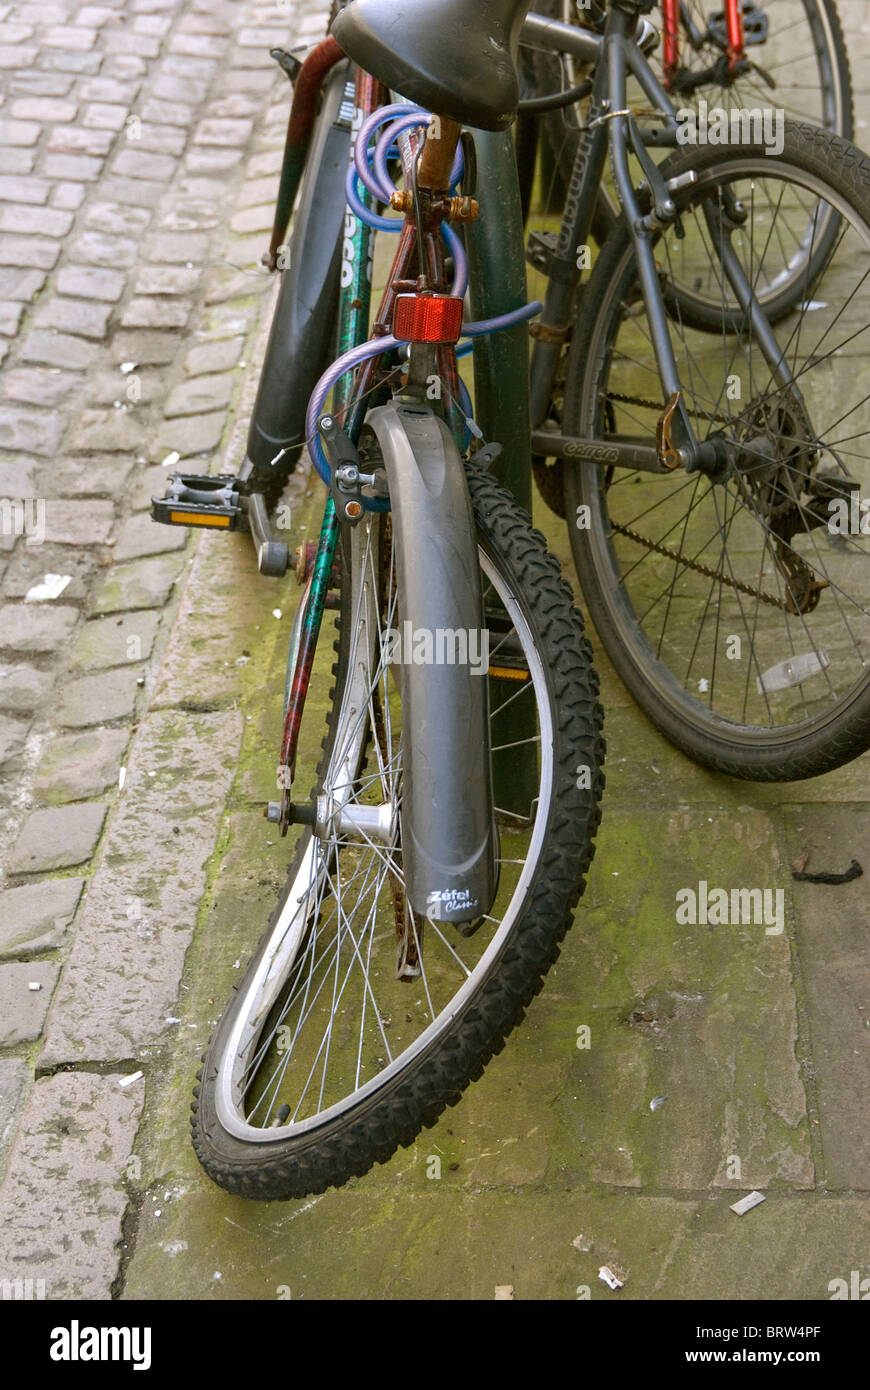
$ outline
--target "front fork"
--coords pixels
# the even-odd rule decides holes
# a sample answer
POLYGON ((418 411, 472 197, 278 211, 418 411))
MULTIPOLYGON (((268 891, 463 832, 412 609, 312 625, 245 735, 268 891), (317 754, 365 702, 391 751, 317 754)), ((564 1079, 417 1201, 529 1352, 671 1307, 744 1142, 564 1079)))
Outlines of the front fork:
MULTIPOLYGON (((296 659, 285 708, 284 726, 277 780, 281 796, 278 819, 282 836, 286 834, 292 816, 291 787, 295 775, 299 733, 325 606, 331 582, 340 528, 333 498, 330 494, 325 507, 311 581, 297 611, 291 647, 296 646, 296 659)), ((371 228, 348 212, 342 250, 338 356, 367 338, 371 296, 372 260, 371 228)), ((376 80, 359 69, 356 77, 353 137, 362 123, 383 101, 384 90, 376 80)), ((344 414, 354 382, 346 375, 335 385, 334 410, 344 414)), ((345 425, 349 437, 356 444, 365 408, 352 412, 345 425)), ((371 204, 371 196, 364 188, 360 194, 367 206, 371 204)))
MULTIPOLYGON (((685 21, 691 39, 700 42, 701 37, 680 0, 662 0, 662 27, 664 87, 669 91, 679 69, 681 19, 685 21)), ((742 10, 742 0, 724 0, 728 72, 734 76, 744 57, 745 37, 742 10)))
MULTIPOLYGON (((281 801, 266 808, 266 814, 279 823, 282 835, 286 834, 293 817, 291 789, 295 777, 299 732, 325 607, 331 585, 340 524, 332 494, 326 503, 311 579, 299 605, 291 638, 291 652, 295 651, 294 670, 288 685, 280 759, 276 775, 281 801)), ((372 229, 348 212, 343 240, 338 345, 338 356, 366 340, 369 332, 372 276, 372 229)), ((352 444, 357 443, 369 403, 367 398, 377 379, 377 359, 369 359, 354 376, 347 374, 337 381, 333 396, 333 410, 352 444)), ((381 303, 375 332, 388 333, 397 289, 415 262, 415 229, 409 217, 402 231, 388 286, 381 303)), ((438 374, 445 390, 448 421, 461 448, 464 418, 458 407, 459 388, 455 354, 448 346, 437 351, 438 374)), ((355 94, 354 138, 362 123, 386 99, 385 89, 365 72, 357 71, 355 94)), ((429 277, 441 274, 440 252, 434 244, 435 222, 425 230, 429 277)), ((407 174, 417 151, 413 138, 403 148, 407 174)), ((366 189, 359 190, 364 203, 370 207, 373 199, 366 189)), ((428 172, 421 166, 424 178, 437 176, 437 168, 428 172)), ((429 165, 438 142, 430 142, 429 165)))
POLYGON ((728 64, 729 72, 733 74, 744 57, 744 29, 742 11, 742 0, 725 0, 727 51, 728 64))

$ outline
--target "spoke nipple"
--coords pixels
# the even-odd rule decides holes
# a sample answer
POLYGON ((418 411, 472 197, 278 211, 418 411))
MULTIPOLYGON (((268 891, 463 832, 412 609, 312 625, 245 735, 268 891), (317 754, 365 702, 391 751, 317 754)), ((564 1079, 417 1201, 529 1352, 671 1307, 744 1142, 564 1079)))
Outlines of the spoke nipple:
POLYGON ((410 213, 413 208, 413 197, 410 191, 406 190, 396 190, 391 194, 390 201, 390 205, 395 211, 403 213, 410 213))

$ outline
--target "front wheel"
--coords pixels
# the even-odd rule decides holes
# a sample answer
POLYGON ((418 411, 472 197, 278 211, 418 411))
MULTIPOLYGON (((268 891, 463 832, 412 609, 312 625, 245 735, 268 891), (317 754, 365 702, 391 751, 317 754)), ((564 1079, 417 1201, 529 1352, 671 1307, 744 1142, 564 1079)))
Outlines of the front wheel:
MULTIPOLYGON (((477 1078, 537 991, 568 927, 591 859, 603 784, 601 717, 589 647, 567 586, 528 518, 485 472, 470 468, 469 482, 478 536, 484 623, 472 654, 488 687, 491 750, 500 845, 498 894, 486 917, 458 925, 415 917, 403 891, 402 753, 415 731, 406 725, 393 665, 403 624, 389 520, 371 514, 344 540, 335 697, 317 788, 330 814, 299 842, 275 916, 209 1044, 193 1109, 193 1141, 201 1163, 213 1181, 237 1195, 264 1200, 297 1198, 342 1184, 409 1143, 477 1078)), ((455 816, 463 794, 463 767, 456 767, 456 806, 444 805, 444 816, 455 816)), ((414 660, 417 652, 399 651, 398 660, 414 660)))

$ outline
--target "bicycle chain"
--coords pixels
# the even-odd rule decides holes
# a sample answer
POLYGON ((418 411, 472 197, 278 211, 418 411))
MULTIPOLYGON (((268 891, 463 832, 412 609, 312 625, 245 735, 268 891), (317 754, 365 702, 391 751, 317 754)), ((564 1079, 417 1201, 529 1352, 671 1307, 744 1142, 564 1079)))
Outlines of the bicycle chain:
POLYGON ((751 597, 756 597, 762 602, 788 612, 792 611, 785 602, 761 590, 756 589, 740 580, 730 577, 695 560, 688 559, 670 547, 654 541, 629 528, 611 520, 611 529, 624 535, 647 548, 705 576, 725 584, 751 597))
MULTIPOLYGON (((646 399, 607 391, 606 400, 614 402, 634 405, 645 408, 660 414, 664 408, 661 402, 657 403, 646 399)), ((733 426, 734 419, 716 414, 711 415, 699 409, 692 409, 683 403, 683 408, 687 414, 711 423, 721 424, 725 426, 733 426)))
MULTIPOLYGON (((709 567, 696 560, 689 559, 670 547, 642 535, 638 532, 611 519, 610 525, 612 529, 650 550, 712 579, 723 583, 748 596, 758 598, 761 602, 788 612, 792 611, 787 602, 709 567)), ((629 404, 660 412, 662 405, 644 399, 611 392, 607 392, 607 400, 617 403, 629 404)), ((687 410, 688 414, 727 425, 734 422, 720 416, 710 416, 700 411, 687 410)))

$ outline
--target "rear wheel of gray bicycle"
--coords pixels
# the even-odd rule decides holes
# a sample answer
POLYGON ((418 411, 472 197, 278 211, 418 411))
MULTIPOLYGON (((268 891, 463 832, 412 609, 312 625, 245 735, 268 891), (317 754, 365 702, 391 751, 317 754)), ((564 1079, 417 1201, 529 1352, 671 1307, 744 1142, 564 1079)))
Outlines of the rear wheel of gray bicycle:
MULTIPOLYGON (((774 380, 751 326, 734 335, 729 309, 722 309, 720 334, 700 333, 682 321, 672 300, 669 332, 681 379, 682 399, 698 438, 726 441, 728 464, 716 479, 679 469, 665 476, 591 465, 564 465, 566 511, 578 576, 599 636, 625 684, 655 725, 680 749, 705 765, 744 779, 787 780, 815 775, 839 766, 870 747, 870 523, 863 499, 870 497, 870 406, 860 370, 870 346, 870 161, 853 146, 811 126, 787 124, 781 156, 743 146, 682 149, 664 166, 670 177, 694 167, 699 182, 677 195, 684 236, 678 254, 710 260, 710 225, 738 200, 743 218, 726 235, 751 284, 762 274, 766 249, 777 245, 766 209, 776 205, 784 237, 792 219, 802 226, 809 207, 835 210, 841 231, 815 288, 773 331, 790 379, 774 380), (768 195, 757 203, 754 192, 764 183, 768 195)), ((595 266, 575 328, 565 392, 565 432, 598 439, 617 433, 652 442, 665 407, 631 237, 621 221, 595 266)), ((656 257, 666 271, 677 234, 672 227, 657 240, 656 257)))

